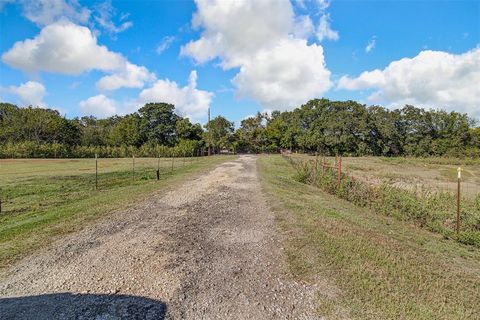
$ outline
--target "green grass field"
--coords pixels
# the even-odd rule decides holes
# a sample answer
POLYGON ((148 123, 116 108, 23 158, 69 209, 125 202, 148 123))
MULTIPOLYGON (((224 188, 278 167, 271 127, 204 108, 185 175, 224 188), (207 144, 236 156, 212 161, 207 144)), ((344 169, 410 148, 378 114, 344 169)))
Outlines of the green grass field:
POLYGON ((113 211, 122 208, 151 195, 174 183, 186 180, 196 174, 208 170, 217 164, 229 160, 233 156, 217 156, 198 158, 174 159, 172 168, 172 159, 141 158, 135 159, 135 175, 133 171, 133 159, 98 159, 98 190, 95 190, 95 159, 32 159, 0 160, 0 196, 3 202, 0 217, 0 268, 4 268, 26 254, 49 243, 57 236, 80 229, 87 223, 113 211), (156 182, 156 171, 159 164, 161 180, 156 182))
POLYGON ((368 209, 358 207, 333 195, 328 195, 318 188, 295 181, 296 170, 285 160, 278 156, 262 156, 258 162, 263 187, 274 210, 279 227, 287 239, 286 251, 291 272, 297 280, 315 283, 319 286, 317 300, 319 314, 329 319, 480 319, 480 249, 458 243, 403 221, 375 213, 368 209))

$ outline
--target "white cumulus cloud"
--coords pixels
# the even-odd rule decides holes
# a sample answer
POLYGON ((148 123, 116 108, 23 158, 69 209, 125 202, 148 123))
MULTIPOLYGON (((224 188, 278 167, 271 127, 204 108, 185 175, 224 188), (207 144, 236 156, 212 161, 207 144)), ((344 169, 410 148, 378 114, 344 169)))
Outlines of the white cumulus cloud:
POLYGON ((80 102, 79 105, 81 110, 84 115, 92 115, 98 118, 104 118, 117 114, 117 106, 114 100, 111 99, 102 94, 94 96, 80 102))
POLYGON ((287 0, 239 1, 205 0, 196 0, 197 9, 192 22, 194 27, 202 29, 201 37, 183 46, 181 51, 182 55, 189 56, 200 64, 217 58, 224 69, 241 68, 232 81, 236 88, 238 96, 254 98, 266 108, 290 108, 296 104, 321 95, 331 86, 330 72, 326 69, 322 47, 314 44, 308 45, 306 39, 312 31, 311 19, 304 17, 295 17, 291 3, 287 0))
POLYGON ((130 63, 121 54, 109 51, 107 47, 98 44, 96 38, 88 28, 64 21, 45 26, 35 38, 16 42, 13 47, 2 55, 2 61, 14 68, 30 73, 42 71, 72 75, 77 75, 92 70, 98 70, 113 74, 101 80, 98 87, 111 90, 123 87, 142 87, 144 82, 154 77, 147 69, 130 63))
POLYGON ((138 66, 128 62, 114 74, 102 77, 97 83, 97 87, 102 91, 111 90, 115 90, 123 87, 134 88, 142 88, 146 82, 151 82, 155 80, 155 75, 149 72, 148 69, 142 66, 138 66))
POLYGON ((374 102, 381 102, 394 105, 411 104, 420 106, 467 112, 471 115, 480 117, 480 48, 476 48, 462 54, 455 54, 439 51, 423 51, 413 58, 405 58, 391 62, 384 70, 365 71, 355 78, 344 76, 340 79, 337 87, 341 89, 353 90, 368 89, 376 89, 369 99, 374 102))
POLYGON ((330 73, 325 67, 323 51, 322 47, 315 44, 309 46, 305 40, 285 38, 274 47, 260 51, 240 67, 240 71, 233 80, 234 85, 238 88, 237 95, 241 97, 251 97, 258 101, 261 101, 264 107, 284 110, 296 107, 321 93, 330 89, 331 83, 329 79, 330 73))
POLYGON ((292 30, 294 23, 294 17, 293 10, 289 1, 285 0, 239 1, 205 0, 196 0, 197 10, 193 18, 193 26, 197 28, 202 27, 204 31, 200 39, 189 43, 182 48, 182 54, 191 56, 200 63, 208 61, 218 56, 222 56, 222 65, 227 68, 237 66, 243 62, 245 57, 259 49, 274 44, 279 40, 283 38, 292 30))
POLYGON ((59 22, 45 27, 41 30, 40 34, 32 39, 28 39, 16 42, 12 48, 2 55, 2 59, 6 64, 29 73, 43 71, 66 74, 77 75, 85 71, 96 69, 105 71, 118 69, 124 62, 124 58, 119 54, 110 51, 104 46, 97 45, 97 39, 88 28, 68 22, 59 22))
POLYGON ((24 106, 43 107, 47 105, 42 101, 47 92, 43 84, 33 81, 29 81, 18 86, 10 86, 7 91, 17 96, 20 100, 24 106))
POLYGON ((213 97, 213 93, 206 91, 197 89, 197 74, 195 70, 190 73, 188 85, 184 87, 180 87, 176 82, 164 79, 157 80, 150 88, 143 89, 139 95, 139 103, 160 102, 169 103, 175 105, 176 110, 180 115, 189 117, 196 120, 200 117, 204 116, 207 112, 213 97))

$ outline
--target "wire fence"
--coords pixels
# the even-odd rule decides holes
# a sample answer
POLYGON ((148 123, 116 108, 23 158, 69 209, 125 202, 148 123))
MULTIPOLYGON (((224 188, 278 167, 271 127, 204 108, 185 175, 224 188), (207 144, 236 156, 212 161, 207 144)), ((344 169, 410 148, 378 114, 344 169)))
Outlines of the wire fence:
POLYGON ((10 215, 38 211, 76 199, 82 199, 98 192, 105 192, 113 189, 144 184, 162 180, 182 171, 187 171, 197 164, 208 159, 200 155, 199 157, 142 158, 133 157, 129 158, 104 158, 96 157, 92 159, 4 159, 0 160, 0 218, 10 215))
POLYGON ((387 215, 395 215, 401 219, 414 221, 434 231, 450 236, 452 232, 457 233, 457 238, 466 243, 480 246, 480 181, 479 177, 480 163, 472 163, 458 167, 456 160, 449 164, 445 159, 440 164, 435 161, 426 159, 386 159, 370 157, 358 158, 325 157, 318 155, 290 154, 282 153, 283 157, 292 164, 297 171, 296 179, 302 182, 314 185, 347 200, 363 206, 368 206, 387 215))

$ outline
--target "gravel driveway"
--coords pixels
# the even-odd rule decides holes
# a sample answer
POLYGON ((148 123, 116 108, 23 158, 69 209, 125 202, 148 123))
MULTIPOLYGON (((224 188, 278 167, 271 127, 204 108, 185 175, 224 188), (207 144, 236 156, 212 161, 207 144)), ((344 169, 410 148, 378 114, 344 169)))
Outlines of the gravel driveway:
POLYGON ((238 160, 224 163, 197 178, 125 210, 117 211, 94 225, 57 241, 51 246, 24 259, 0 275, 0 319, 275 319, 315 319, 313 301, 316 288, 297 283, 288 277, 281 236, 276 232, 273 215, 267 206, 259 185, 254 156, 241 156, 238 160))

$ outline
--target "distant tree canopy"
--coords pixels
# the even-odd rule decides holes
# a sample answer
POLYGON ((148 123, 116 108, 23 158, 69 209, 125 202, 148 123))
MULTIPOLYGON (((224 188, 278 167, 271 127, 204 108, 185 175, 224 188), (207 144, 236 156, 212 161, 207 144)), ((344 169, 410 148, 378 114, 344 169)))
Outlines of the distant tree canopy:
POLYGON ((73 121, 62 118, 58 112, 50 109, 30 108, 19 108, 14 105, 6 103, 0 103, 0 143, 10 142, 31 141, 42 143, 58 143, 73 144, 78 143, 81 139, 81 133, 77 125, 73 121))
POLYGON ((210 142, 215 152, 225 149, 236 150, 240 152, 277 152, 281 149, 289 149, 307 152, 319 152, 325 154, 397 156, 409 155, 414 156, 480 156, 480 128, 476 128, 474 121, 464 113, 428 110, 408 105, 400 109, 392 110, 379 106, 366 106, 353 101, 332 101, 325 99, 314 99, 292 111, 263 113, 242 120, 239 127, 235 130, 234 123, 221 116, 216 117, 204 126, 177 115, 173 105, 165 103, 149 103, 142 107, 137 112, 123 116, 115 116, 104 119, 97 119, 91 116, 72 119, 67 119, 54 110, 28 107, 22 108, 6 103, 0 103, 0 145, 24 143, 45 144, 58 144, 68 147, 87 146, 124 147, 163 146, 168 147, 187 146, 205 147, 210 142))
POLYGON ((270 116, 260 113, 253 117, 243 120, 237 132, 240 147, 253 151, 273 151, 282 148, 334 155, 338 154, 358 156, 366 155, 393 156, 412 155, 410 156, 479 155, 480 128, 474 128, 474 121, 465 114, 454 112, 427 110, 408 105, 400 109, 390 110, 380 106, 366 106, 353 101, 332 101, 325 99, 315 99, 292 111, 282 112, 274 111, 270 116))

